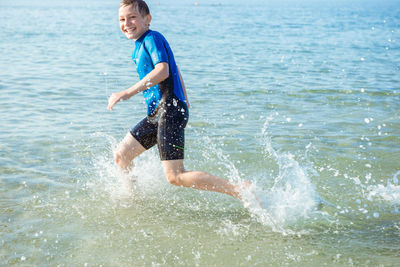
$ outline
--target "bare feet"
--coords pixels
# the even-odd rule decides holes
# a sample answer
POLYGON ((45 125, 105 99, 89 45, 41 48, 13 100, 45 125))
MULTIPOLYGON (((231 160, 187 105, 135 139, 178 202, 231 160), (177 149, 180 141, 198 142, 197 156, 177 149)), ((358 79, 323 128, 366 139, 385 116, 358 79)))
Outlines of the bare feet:
POLYGON ((246 208, 255 204, 260 208, 262 209, 263 208, 261 203, 255 192, 255 190, 254 186, 250 181, 246 180, 236 186, 237 190, 239 193, 238 197, 243 203, 246 208))
POLYGON ((137 179, 127 170, 120 170, 118 176, 117 174, 117 178, 119 181, 124 190, 125 190, 128 192, 132 192, 135 188, 135 183, 137 179))

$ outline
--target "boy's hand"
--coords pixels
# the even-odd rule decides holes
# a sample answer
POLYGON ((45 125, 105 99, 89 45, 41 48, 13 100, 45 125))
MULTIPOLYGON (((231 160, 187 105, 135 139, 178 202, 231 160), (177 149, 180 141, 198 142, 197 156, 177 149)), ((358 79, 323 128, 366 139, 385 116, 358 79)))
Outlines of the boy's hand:
POLYGON ((126 93, 125 91, 121 92, 111 94, 111 95, 108 100, 108 110, 112 110, 114 105, 120 101, 126 100, 130 98, 129 97, 126 93))

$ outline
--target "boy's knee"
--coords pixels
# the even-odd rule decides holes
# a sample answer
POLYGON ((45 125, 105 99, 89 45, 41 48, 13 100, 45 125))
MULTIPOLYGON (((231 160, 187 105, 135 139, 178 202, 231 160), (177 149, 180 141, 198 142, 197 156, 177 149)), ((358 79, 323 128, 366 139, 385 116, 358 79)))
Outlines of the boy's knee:
POLYGON ((123 169, 127 167, 128 167, 128 163, 127 165, 124 155, 119 151, 115 151, 117 152, 114 152, 114 160, 117 166, 118 166, 123 169))
POLYGON ((175 172, 167 172, 166 175, 167 181, 171 184, 175 185, 176 186, 180 186, 182 184, 181 181, 180 174, 175 172))

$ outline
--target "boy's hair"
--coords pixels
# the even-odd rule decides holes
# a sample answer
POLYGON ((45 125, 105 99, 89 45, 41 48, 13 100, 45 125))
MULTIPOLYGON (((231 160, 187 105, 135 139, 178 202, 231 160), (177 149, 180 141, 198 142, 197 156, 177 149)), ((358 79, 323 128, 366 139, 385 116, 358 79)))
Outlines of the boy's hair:
POLYGON ((140 0, 122 0, 119 5, 119 9, 120 8, 124 6, 128 6, 132 5, 133 7, 137 7, 138 10, 140 14, 144 17, 150 13, 148 6, 145 2, 146 1, 140 0))

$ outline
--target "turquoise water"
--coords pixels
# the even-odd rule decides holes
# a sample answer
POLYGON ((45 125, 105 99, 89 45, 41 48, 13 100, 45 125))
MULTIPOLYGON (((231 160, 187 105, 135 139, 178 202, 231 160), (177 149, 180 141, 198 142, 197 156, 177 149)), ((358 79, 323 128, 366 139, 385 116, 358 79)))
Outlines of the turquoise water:
POLYGON ((9 266, 165 266, 400 266, 400 9, 399 1, 334 2, 322 1, 285 2, 241 1, 177 1, 148 1, 153 15, 152 29, 162 32, 170 42, 186 83, 191 104, 191 115, 186 134, 186 169, 206 171, 233 181, 252 180, 265 209, 259 210, 251 201, 245 205, 229 196, 175 187, 166 183, 156 149, 152 149, 135 160, 136 167, 130 175, 138 178, 132 191, 121 182, 122 175, 113 164, 112 150, 129 129, 145 115, 144 100, 140 95, 117 105, 113 113, 106 110, 108 96, 135 83, 138 77, 130 57, 134 45, 119 32, 116 1, 4 1, 0 2, 0 93, 0 265, 9 266), (318 207, 318 197, 328 202, 322 207, 318 207))

